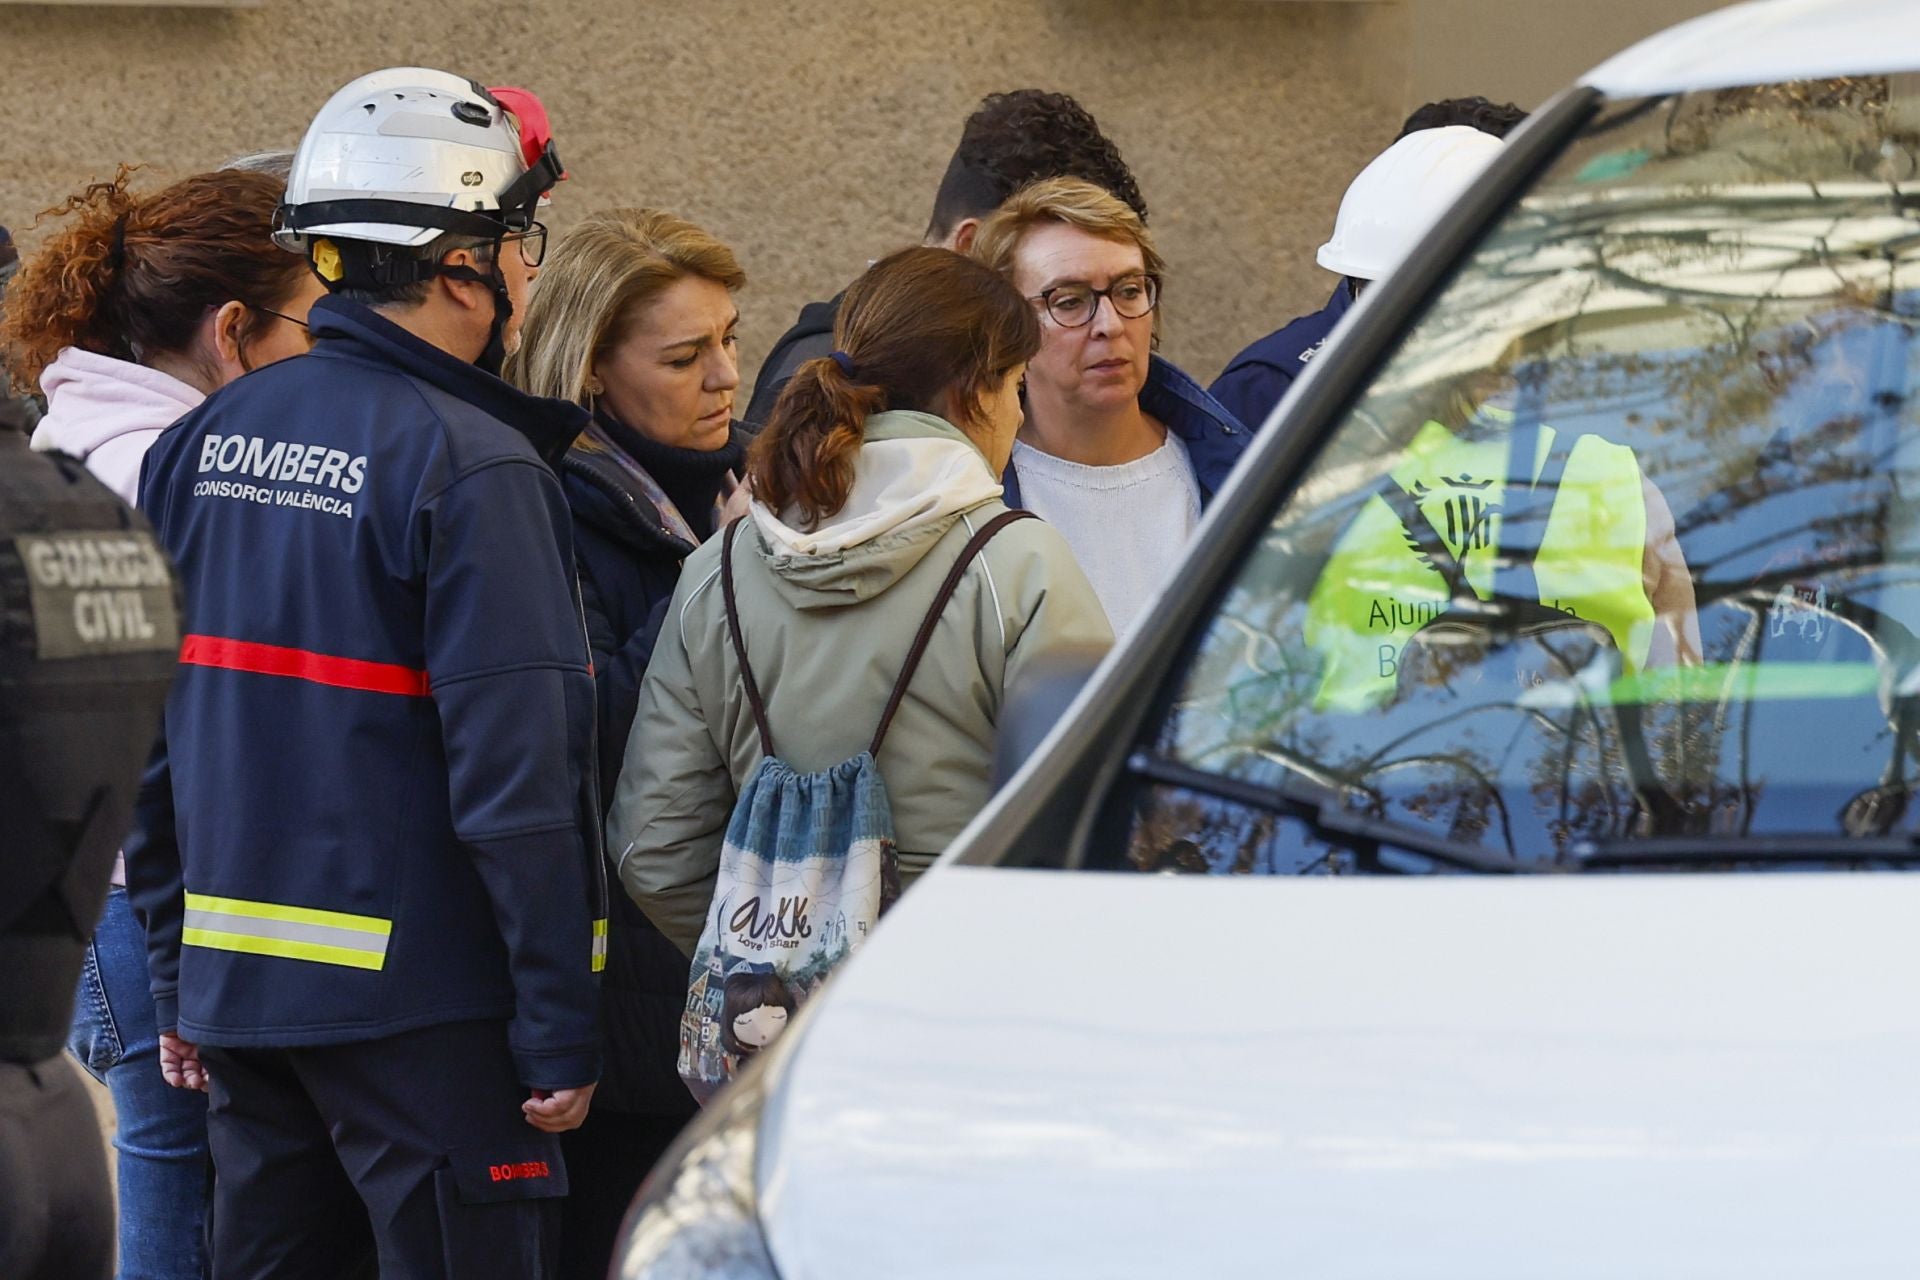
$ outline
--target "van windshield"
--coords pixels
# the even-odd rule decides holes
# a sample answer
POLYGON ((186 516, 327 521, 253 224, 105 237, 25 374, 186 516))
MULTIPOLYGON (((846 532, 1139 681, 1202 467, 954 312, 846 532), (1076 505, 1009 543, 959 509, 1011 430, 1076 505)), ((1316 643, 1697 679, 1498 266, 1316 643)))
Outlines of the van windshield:
MULTIPOLYGON (((1345 809, 1530 865, 1570 864, 1597 846, 1675 838, 1904 836, 1920 818, 1908 802, 1920 777, 1920 98, 1885 77, 1761 86, 1610 106, 1465 261, 1358 403, 1333 430, 1244 562, 1143 755, 1176 769, 1276 789, 1309 785, 1345 809)), ((1275 834, 1283 819, 1218 813, 1219 796, 1147 784, 1136 797, 1129 860, 1141 869, 1302 871, 1328 868, 1328 849, 1275 834)))

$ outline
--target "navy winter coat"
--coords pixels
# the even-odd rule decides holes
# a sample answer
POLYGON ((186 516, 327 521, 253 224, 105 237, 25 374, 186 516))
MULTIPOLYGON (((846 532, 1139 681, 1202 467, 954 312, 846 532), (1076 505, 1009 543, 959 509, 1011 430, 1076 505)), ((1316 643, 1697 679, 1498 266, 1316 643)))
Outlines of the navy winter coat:
MULTIPOLYGON (((1252 440, 1250 432, 1199 384, 1170 362, 1155 354, 1150 360, 1149 376, 1138 398, 1143 410, 1181 438, 1187 449, 1201 493, 1202 509, 1211 503, 1252 440)), ((1002 475, 1006 505, 1015 509, 1023 506, 1016 467, 1011 461, 1002 475)))
POLYGON ((1211 395, 1256 432, 1260 430, 1293 383, 1324 346, 1336 326, 1355 301, 1351 283, 1344 279, 1326 306, 1253 343, 1233 358, 1209 389, 1211 395))
MULTIPOLYGON (((670 529, 652 500, 618 461, 603 452, 576 447, 562 460, 562 483, 573 516, 575 548, 598 695, 600 795, 603 807, 610 802, 628 746, 642 679, 684 559, 698 545, 670 529)), ((612 895, 611 928, 601 998, 606 1047, 605 1072, 594 1102, 597 1109, 639 1114, 689 1115, 697 1108, 677 1073, 679 1019, 686 999, 689 972, 686 958, 616 886, 612 895)), ((745 436, 736 428, 730 446, 707 455, 650 444, 615 422, 604 428, 680 501, 682 514, 698 538, 712 533, 712 505, 725 470, 741 470, 745 436)))
POLYGON ((594 690, 574 583, 569 513, 551 466, 587 419, 573 404, 529 397, 355 304, 327 298, 312 310, 313 354, 264 368, 226 387, 161 435, 145 460, 142 505, 181 571, 186 599, 182 662, 127 852, 129 892, 146 925, 159 1026, 201 1043, 246 1047, 352 1043, 455 1020, 506 1018, 520 1080, 538 1089, 581 1086, 599 1075, 596 978, 607 902, 591 754, 594 690))
POLYGON ((845 291, 830 300, 806 304, 792 327, 779 338, 764 359, 756 376, 754 392, 745 415, 747 430, 756 433, 764 427, 781 392, 799 366, 810 360, 828 356, 833 348, 832 336, 845 291))

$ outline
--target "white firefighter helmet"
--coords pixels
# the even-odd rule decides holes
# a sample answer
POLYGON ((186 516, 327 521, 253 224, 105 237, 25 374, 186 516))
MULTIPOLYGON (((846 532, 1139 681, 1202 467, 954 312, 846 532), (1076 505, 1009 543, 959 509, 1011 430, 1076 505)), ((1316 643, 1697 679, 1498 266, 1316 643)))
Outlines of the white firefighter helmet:
MULTIPOLYGON (((407 66, 362 75, 333 95, 314 119, 296 153, 276 233, 277 242, 295 251, 310 251, 326 240, 417 249, 448 231, 487 239, 525 228, 540 197, 561 175, 558 159, 549 146, 530 167, 515 124, 500 102, 475 82, 445 72, 407 66)), ((323 254, 309 252, 325 277, 323 254)))
POLYGON ((1318 250, 1317 262, 1328 271, 1368 281, 1381 279, 1405 258, 1438 218, 1480 175, 1502 149, 1502 140, 1468 126, 1449 126, 1410 133, 1383 152, 1356 177, 1343 197, 1332 237, 1318 250))

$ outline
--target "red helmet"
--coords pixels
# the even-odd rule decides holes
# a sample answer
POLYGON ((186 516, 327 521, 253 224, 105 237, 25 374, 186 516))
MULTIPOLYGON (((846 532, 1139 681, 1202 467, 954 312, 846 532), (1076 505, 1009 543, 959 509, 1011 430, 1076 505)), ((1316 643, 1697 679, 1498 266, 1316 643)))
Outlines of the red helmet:
MULTIPOLYGON (((511 86, 489 87, 488 92, 514 117, 519 131, 524 159, 529 167, 534 166, 552 143, 552 130, 548 114, 540 98, 530 90, 511 86)), ((563 170, 559 178, 564 181, 568 175, 563 170)))

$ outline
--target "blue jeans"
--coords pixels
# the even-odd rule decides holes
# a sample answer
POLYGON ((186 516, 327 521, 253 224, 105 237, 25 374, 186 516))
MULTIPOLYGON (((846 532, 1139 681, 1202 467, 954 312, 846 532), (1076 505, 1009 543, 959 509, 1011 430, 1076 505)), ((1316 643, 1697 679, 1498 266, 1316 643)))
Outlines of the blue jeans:
POLYGON ((200 1280, 206 1273, 205 1245, 209 1174, 205 1094, 168 1086, 160 1072, 156 1019, 149 986, 144 934, 122 888, 114 887, 88 951, 80 979, 69 1049, 87 1070, 109 1088, 116 1109, 120 1280, 200 1280))

